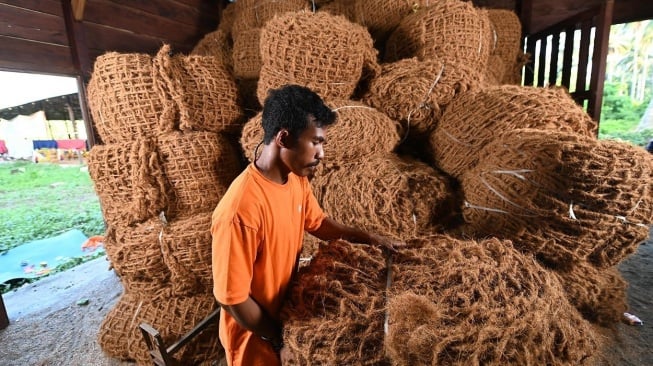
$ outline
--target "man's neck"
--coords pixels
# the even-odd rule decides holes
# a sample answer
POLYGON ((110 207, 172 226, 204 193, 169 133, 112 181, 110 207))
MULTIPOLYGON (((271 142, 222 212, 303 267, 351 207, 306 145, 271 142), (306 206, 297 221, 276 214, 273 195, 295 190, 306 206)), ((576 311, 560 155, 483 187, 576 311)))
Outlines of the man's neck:
POLYGON ((289 172, 281 162, 278 150, 275 150, 273 146, 269 145, 264 145, 261 155, 254 163, 255 167, 267 178, 272 181, 281 184, 285 184, 288 179, 289 172))

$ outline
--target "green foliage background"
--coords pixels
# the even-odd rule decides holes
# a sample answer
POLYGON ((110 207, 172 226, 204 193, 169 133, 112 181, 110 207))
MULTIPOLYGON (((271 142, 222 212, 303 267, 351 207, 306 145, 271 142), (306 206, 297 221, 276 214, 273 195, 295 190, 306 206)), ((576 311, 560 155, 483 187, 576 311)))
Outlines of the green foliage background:
POLYGON ((604 139, 616 139, 630 142, 639 146, 645 146, 649 140, 653 138, 653 130, 647 130, 637 131, 636 129, 651 99, 650 91, 648 91, 644 101, 640 102, 633 101, 627 93, 628 84, 621 82, 605 82, 601 119, 599 126, 599 138, 604 139))
POLYGON ((105 229, 98 198, 95 193, 89 174, 78 165, 70 166, 51 164, 37 164, 24 162, 0 162, 0 252, 4 251, 27 242, 53 236, 74 228, 80 229, 87 236, 103 234, 105 229))

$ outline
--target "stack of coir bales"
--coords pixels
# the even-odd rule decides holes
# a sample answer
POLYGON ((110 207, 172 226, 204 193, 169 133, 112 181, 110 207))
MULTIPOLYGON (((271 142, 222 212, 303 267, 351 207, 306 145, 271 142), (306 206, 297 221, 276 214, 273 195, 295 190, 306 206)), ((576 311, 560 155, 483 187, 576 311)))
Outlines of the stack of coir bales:
MULTIPOLYGON (((242 113, 236 98, 236 85, 227 67, 215 57, 170 55, 170 47, 164 46, 156 57, 142 54, 109 53, 98 57, 88 89, 89 105, 101 143, 90 150, 89 170, 99 197, 107 228, 105 243, 107 254, 124 287, 124 294, 102 322, 98 340, 106 353, 119 359, 134 359, 140 364, 150 364, 151 360, 138 327, 141 322, 146 322, 158 329, 167 345, 191 329, 216 306, 211 289, 211 257, 210 218, 213 209, 231 181, 242 169, 241 157, 233 141, 242 123, 242 113)), ((222 350, 217 337, 217 330, 214 326, 198 340, 181 349, 179 356, 189 362, 200 362, 218 357, 222 350)))
MULTIPOLYGON (((289 83, 307 85, 323 96, 327 103, 338 115, 338 122, 327 130, 327 144, 324 168, 312 181, 314 193, 329 216, 341 222, 402 240, 423 233, 437 230, 434 218, 449 210, 450 191, 446 177, 427 165, 414 159, 403 159, 393 153, 400 140, 395 122, 386 115, 371 107, 351 99, 362 79, 378 71, 371 39, 365 29, 339 16, 319 13, 289 13, 269 21, 263 29, 261 43, 263 63, 258 89, 261 102, 268 90, 289 83), (302 63, 311 57, 311 64, 302 63)), ((260 114, 246 124, 241 139, 243 149, 251 160, 256 146, 262 140, 260 114)))

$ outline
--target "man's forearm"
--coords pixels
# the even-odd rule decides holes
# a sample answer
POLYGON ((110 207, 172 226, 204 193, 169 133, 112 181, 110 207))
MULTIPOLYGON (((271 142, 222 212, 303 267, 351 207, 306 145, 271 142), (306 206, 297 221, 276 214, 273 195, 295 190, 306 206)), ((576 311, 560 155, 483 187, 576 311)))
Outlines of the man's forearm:
POLYGON ((242 327, 252 332, 256 335, 265 339, 281 342, 281 327, 279 323, 268 314, 265 311, 259 304, 250 297, 245 302, 235 305, 222 305, 223 309, 229 313, 242 327))
POLYGON ((315 231, 310 233, 313 235, 322 240, 327 241, 339 239, 347 240, 351 242, 369 244, 370 242, 370 237, 368 233, 356 228, 346 226, 339 223, 328 217, 323 220, 323 221, 321 226, 315 231))

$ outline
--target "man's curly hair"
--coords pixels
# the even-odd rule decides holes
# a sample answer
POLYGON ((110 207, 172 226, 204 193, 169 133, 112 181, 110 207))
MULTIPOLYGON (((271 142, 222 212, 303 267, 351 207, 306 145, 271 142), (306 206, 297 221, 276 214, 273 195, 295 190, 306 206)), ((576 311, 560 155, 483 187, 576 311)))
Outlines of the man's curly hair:
POLYGON ((335 123, 336 119, 336 114, 330 108, 326 106, 321 98, 316 93, 305 87, 297 85, 286 85, 280 88, 269 91, 268 95, 264 103, 262 117, 262 124, 264 131, 264 144, 269 144, 277 133, 282 129, 287 129, 293 138, 297 139, 302 132, 309 126, 309 123, 314 123, 318 127, 324 127, 335 123))

